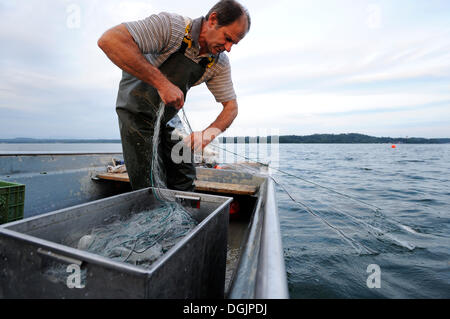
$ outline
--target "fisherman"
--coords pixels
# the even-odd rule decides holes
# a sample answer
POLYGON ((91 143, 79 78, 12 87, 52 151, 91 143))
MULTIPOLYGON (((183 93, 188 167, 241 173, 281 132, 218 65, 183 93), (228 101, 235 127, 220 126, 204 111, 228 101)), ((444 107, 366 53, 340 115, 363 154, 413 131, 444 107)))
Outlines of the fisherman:
POLYGON ((191 87, 205 83, 217 102, 223 104, 223 110, 212 124, 202 132, 194 132, 184 139, 189 151, 195 146, 201 150, 231 125, 238 113, 238 106, 232 81, 230 63, 224 51, 230 52, 232 46, 240 42, 250 29, 251 20, 248 12, 241 4, 234 0, 221 0, 209 11, 207 15, 193 20, 180 15, 164 12, 139 21, 123 23, 105 32, 97 43, 112 62, 124 71, 120 84, 116 106, 119 122, 124 158, 131 184, 134 190, 152 186, 151 175, 151 166, 153 158, 152 144, 153 134, 160 134, 160 144, 158 150, 165 174, 166 184, 169 189, 188 191, 194 190, 195 169, 191 160, 176 164, 171 157, 172 148, 181 141, 172 138, 178 111, 184 106, 187 92, 191 87), (155 132, 156 114, 162 101, 165 106, 160 132, 155 132))

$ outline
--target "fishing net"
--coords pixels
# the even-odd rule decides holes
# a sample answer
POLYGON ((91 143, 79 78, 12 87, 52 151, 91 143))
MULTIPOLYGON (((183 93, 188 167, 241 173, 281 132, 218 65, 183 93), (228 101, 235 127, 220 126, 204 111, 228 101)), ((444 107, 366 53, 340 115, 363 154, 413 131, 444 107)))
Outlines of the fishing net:
POLYGON ((119 261, 141 266, 148 267, 172 247, 191 230, 196 227, 198 223, 182 205, 177 203, 173 192, 167 191, 161 160, 159 153, 161 121, 164 115, 165 105, 161 103, 157 112, 156 120, 152 142, 151 181, 152 191, 160 206, 153 209, 139 212, 134 212, 125 218, 118 218, 113 222, 109 221, 105 224, 94 228, 90 233, 82 237, 76 244, 77 248, 119 261))
POLYGON ((161 157, 158 155, 158 151, 160 143, 160 135, 161 121, 164 114, 165 109, 165 105, 161 102, 159 108, 157 112, 157 119, 155 125, 153 138, 152 143, 152 151, 151 172, 151 176, 150 176, 154 194, 157 199, 161 201, 174 201, 174 197, 165 192, 160 191, 167 188, 166 182, 163 176, 161 157))
MULTIPOLYGON (((219 144, 218 140, 216 139, 210 142, 211 143, 201 150, 194 152, 194 163, 201 164, 212 167, 218 164, 220 159, 219 158, 220 153, 218 148, 219 144)), ((174 133, 184 139, 185 138, 194 132, 185 113, 185 109, 183 107, 181 114, 183 115, 179 119, 179 124, 176 129, 174 133)))
MULTIPOLYGON (((178 243, 180 239, 197 226, 198 222, 178 203, 170 202, 162 202, 158 207, 135 213, 133 212, 124 217, 114 215, 105 220, 103 224, 93 228, 88 234, 83 236, 78 240, 67 244, 78 249, 90 252, 120 262, 124 262, 148 269, 157 260, 178 243)), ((68 279, 67 265, 56 262, 47 265, 42 273, 52 282, 66 284, 68 279)), ((87 278, 87 269, 81 268, 81 283, 85 283, 87 278)))
POLYGON ((118 218, 110 220, 108 224, 95 227, 89 234, 82 237, 78 242, 77 248, 107 257, 117 261, 124 262, 148 268, 155 261, 174 246, 177 242, 189 232, 196 227, 198 223, 191 216, 180 204, 173 202, 162 202, 159 207, 153 209, 131 214, 124 218, 118 218))

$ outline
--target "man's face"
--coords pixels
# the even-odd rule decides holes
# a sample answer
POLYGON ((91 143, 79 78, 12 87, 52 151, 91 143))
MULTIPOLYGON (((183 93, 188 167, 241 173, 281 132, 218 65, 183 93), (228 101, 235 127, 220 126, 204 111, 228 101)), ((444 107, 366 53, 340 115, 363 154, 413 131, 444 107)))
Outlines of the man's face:
POLYGON ((215 13, 211 14, 209 20, 205 23, 207 23, 206 41, 209 53, 215 55, 226 50, 228 52, 230 52, 233 45, 237 44, 245 36, 248 29, 248 21, 246 15, 243 15, 231 24, 227 26, 219 26, 217 21, 217 17, 215 13))

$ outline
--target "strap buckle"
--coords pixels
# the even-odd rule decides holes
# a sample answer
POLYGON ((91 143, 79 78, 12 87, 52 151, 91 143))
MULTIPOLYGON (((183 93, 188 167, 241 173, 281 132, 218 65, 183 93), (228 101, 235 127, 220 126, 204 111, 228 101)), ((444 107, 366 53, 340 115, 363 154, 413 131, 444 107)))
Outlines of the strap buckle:
POLYGON ((192 47, 192 40, 190 32, 191 30, 191 24, 188 24, 186 27, 185 31, 185 35, 183 39, 183 42, 187 44, 189 49, 190 48, 192 47))

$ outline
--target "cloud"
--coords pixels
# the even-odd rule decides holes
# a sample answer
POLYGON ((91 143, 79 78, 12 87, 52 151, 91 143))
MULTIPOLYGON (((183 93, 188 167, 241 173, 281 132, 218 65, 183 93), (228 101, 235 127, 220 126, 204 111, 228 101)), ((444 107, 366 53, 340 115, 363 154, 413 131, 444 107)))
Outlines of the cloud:
MULTIPOLYGON (((450 91, 450 3, 446 1, 413 2, 404 0, 392 1, 295 1, 265 2, 250 0, 244 2, 252 16, 252 28, 247 36, 229 55, 232 65, 233 80, 240 108, 239 115, 227 134, 260 129, 278 129, 287 134, 358 132, 385 135, 399 133, 403 135, 450 136, 450 118, 447 111, 450 91)), ((97 46, 97 40, 106 30, 122 22, 139 19, 161 11, 177 12, 192 17, 203 16, 216 1, 195 2, 175 1, 143 1, 31 0, 24 2, 0 0, 0 38, 4 44, 0 53, 0 137, 28 136, 33 137, 86 137, 119 138, 118 127, 114 108, 121 71, 111 63, 97 46)), ((205 129, 218 115, 222 108, 203 85, 189 92, 186 110, 194 129, 205 129)))

